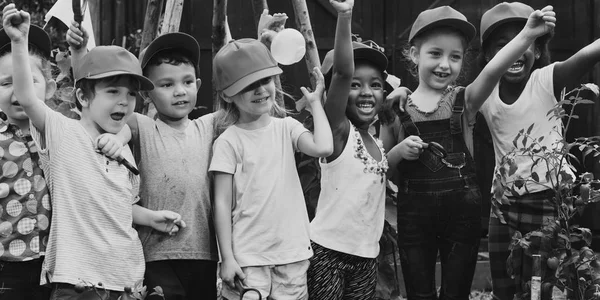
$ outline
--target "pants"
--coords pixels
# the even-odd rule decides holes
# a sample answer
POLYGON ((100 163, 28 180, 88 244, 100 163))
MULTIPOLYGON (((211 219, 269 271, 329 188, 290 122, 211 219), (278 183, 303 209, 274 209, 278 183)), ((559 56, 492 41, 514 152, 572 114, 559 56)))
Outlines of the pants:
POLYGON ((377 262, 376 258, 365 258, 343 253, 323 247, 313 242, 312 244, 314 255, 310 260, 311 263, 308 272, 308 287, 310 299, 321 300, 349 300, 353 299, 360 300, 364 300, 375 299, 377 280, 377 262))
MULTIPOLYGON (((216 283, 217 279, 217 262, 213 261, 199 260, 164 260, 160 261, 146 262, 145 283, 149 291, 153 291, 155 286, 160 286, 163 290, 166 299, 171 300, 182 300, 187 299, 191 300, 202 299, 217 299, 217 293, 216 283)), ((162 299, 162 297, 156 296, 148 296, 147 300, 162 299)))
POLYGON ((24 262, 0 262, 0 300, 9 300, 13 299, 26 300, 46 300, 50 298, 51 289, 40 285, 40 281, 41 267, 43 258, 33 260, 24 262))

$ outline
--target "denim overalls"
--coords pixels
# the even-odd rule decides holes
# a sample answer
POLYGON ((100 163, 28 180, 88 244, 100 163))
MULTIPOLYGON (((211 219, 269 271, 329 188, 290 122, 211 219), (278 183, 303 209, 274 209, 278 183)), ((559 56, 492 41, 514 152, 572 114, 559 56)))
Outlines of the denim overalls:
POLYGON ((435 280, 436 259, 439 251, 442 270, 442 279, 439 299, 469 299, 470 289, 476 264, 481 232, 481 194, 476 183, 474 162, 464 141, 461 125, 461 119, 464 108, 464 88, 456 93, 456 100, 452 109, 452 116, 448 119, 419 122, 414 123, 408 113, 401 113, 399 116, 406 135, 419 135, 424 142, 435 141, 444 147, 449 155, 443 159, 425 148, 417 161, 402 160, 397 166, 399 175, 396 181, 398 188, 398 241, 401 263, 408 299, 437 299, 435 280))

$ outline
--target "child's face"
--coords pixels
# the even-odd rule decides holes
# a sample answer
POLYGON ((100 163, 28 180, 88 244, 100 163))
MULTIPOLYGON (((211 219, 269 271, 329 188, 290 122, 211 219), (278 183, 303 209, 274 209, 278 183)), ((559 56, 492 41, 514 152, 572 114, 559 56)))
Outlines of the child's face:
MULTIPOLYGON (((489 44, 486 48, 486 59, 488 62, 507 44, 522 30, 523 24, 514 22, 512 23, 508 23, 497 28, 496 28, 488 38, 489 44)), ((528 80, 532 68, 534 63, 537 50, 536 51, 535 43, 532 43, 519 59, 513 64, 503 76, 503 80, 513 83, 519 83, 528 80)))
POLYGON ((464 52, 463 38, 457 33, 443 31, 445 32, 433 32, 424 38, 419 48, 413 46, 410 50, 410 56, 414 63, 418 66, 419 84, 425 84, 430 88, 436 90, 445 90, 450 84, 454 82, 459 75, 462 67, 464 52))
POLYGON ((275 100, 276 90, 273 77, 266 77, 251 84, 243 90, 229 99, 231 101, 236 105, 240 113, 240 121, 246 122, 254 120, 266 114, 269 114, 273 105, 275 100))
POLYGON ((168 119, 175 120, 186 118, 196 105, 197 96, 197 92, 200 82, 196 79, 194 67, 188 64, 183 64, 175 65, 167 63, 163 63, 149 67, 147 77, 154 83, 155 89, 147 93, 153 102, 160 116, 168 119))
POLYGON ((355 66, 355 70, 351 85, 346 112, 347 117, 358 127, 367 126, 373 121, 381 105, 384 95, 384 80, 380 71, 370 64, 362 62, 357 62, 355 66))
POLYGON ((82 120, 87 119, 93 122, 100 133, 106 132, 115 134, 119 132, 126 123, 127 119, 131 116, 135 107, 136 97, 139 84, 135 79, 129 76, 121 76, 117 81, 100 81, 95 86, 95 94, 92 99, 87 99, 78 91, 78 97, 83 100, 81 102, 83 108, 82 113, 82 120))
MULTIPOLYGON (((19 123, 19 121, 28 120, 28 118, 13 91, 13 72, 12 59, 11 55, 5 55, 0 58, 0 108, 7 116, 9 121, 13 123, 19 123)), ((38 99, 43 100, 50 97, 54 91, 48 84, 42 71, 42 63, 40 58, 34 55, 30 55, 30 64, 31 72, 33 77, 35 93, 38 99)))

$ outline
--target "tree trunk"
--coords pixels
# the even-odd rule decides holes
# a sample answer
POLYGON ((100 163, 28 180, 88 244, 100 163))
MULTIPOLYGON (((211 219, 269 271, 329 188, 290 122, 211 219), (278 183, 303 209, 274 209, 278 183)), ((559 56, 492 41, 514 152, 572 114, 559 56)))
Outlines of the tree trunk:
POLYGON ((316 85, 316 80, 312 74, 312 70, 316 67, 321 67, 318 50, 314 36, 307 6, 305 0, 292 0, 294 11, 296 18, 296 24, 299 30, 305 38, 306 44, 306 53, 305 58, 310 79, 313 90, 316 85))
POLYGON ((252 5, 254 16, 255 27, 258 27, 259 20, 261 15, 264 10, 264 9, 268 9, 268 7, 267 0, 252 0, 252 5))
MULTIPOLYGON (((211 39, 212 41, 212 57, 214 58, 215 54, 231 39, 231 33, 230 35, 227 19, 227 0, 214 0, 213 3, 212 31, 211 39)), ((213 110, 217 110, 219 107, 219 100, 213 83, 213 110)))
POLYGON ((178 33, 181 20, 184 2, 184 0, 167 0, 166 3, 165 12, 161 29, 161 34, 176 32, 178 33))
POLYGON ((152 40, 156 37, 158 31, 158 27, 160 20, 161 11, 163 6, 163 0, 148 0, 147 5, 143 28, 142 38, 140 47, 140 51, 149 45, 152 40))

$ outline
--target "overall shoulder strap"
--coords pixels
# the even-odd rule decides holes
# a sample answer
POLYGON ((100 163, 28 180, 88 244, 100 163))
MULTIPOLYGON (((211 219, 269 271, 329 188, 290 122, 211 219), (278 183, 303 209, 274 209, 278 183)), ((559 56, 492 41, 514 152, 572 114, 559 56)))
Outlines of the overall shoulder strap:
POLYGON ((458 134, 462 133, 462 115, 464 111, 464 97, 465 87, 459 87, 452 93, 455 93, 455 99, 452 110, 452 114, 450 118, 450 124, 451 134, 458 134))

